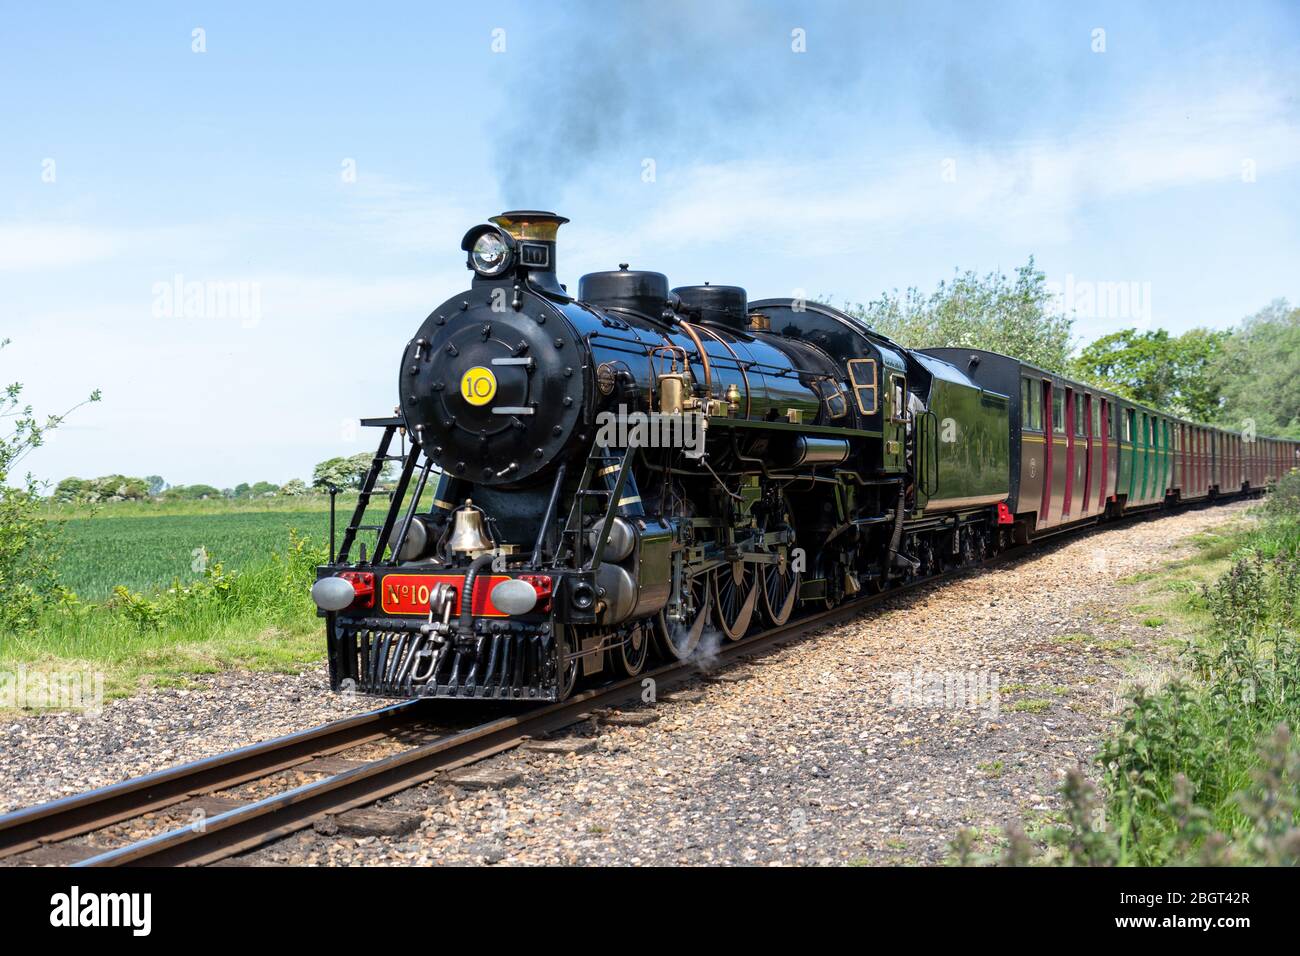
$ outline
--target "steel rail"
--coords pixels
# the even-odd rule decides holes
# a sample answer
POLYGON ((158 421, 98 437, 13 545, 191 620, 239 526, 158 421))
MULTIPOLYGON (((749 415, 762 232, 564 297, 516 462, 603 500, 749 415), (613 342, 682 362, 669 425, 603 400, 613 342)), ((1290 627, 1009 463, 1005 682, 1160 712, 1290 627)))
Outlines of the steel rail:
POLYGON ((390 731, 416 717, 421 702, 414 699, 272 739, 79 794, 0 815, 0 859, 185 801, 192 797, 237 785, 338 751, 387 736, 390 731))

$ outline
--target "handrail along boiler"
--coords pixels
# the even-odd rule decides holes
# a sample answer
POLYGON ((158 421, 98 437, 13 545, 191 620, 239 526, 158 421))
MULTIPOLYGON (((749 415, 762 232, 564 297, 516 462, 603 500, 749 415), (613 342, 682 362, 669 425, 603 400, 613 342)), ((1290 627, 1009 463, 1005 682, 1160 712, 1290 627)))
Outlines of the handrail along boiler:
MULTIPOLYGON (((582 276, 576 298, 557 281, 557 232, 566 219, 549 212, 512 210, 468 231, 461 244, 474 275, 469 289, 434 308, 402 351, 396 415, 364 421, 383 434, 337 554, 321 567, 311 594, 327 624, 331 686, 382 696, 554 701, 568 696, 582 676, 639 674, 652 654, 685 659, 710 642, 739 639, 763 622, 782 624, 801 607, 827 606, 985 556, 1050 528, 1119 513, 1130 499, 1123 462, 1151 449, 1112 436, 1114 448, 1070 516, 1038 489, 1053 476, 1029 464, 1035 405, 1022 401, 1027 374, 1053 407, 1052 384, 1072 401, 1083 389, 991 353, 905 349, 838 309, 793 299, 748 300, 745 289, 710 284, 672 288, 663 274, 626 267, 582 276), (386 496, 379 487, 394 464, 398 472, 386 496)), ((1278 443, 1270 465, 1200 488, 1204 496, 1261 487, 1294 461, 1296 443, 1278 443)), ((1107 452, 1107 438, 1090 430, 1081 442, 1071 433, 1061 457, 1081 461, 1107 452)), ((1142 505, 1157 506, 1180 496, 1171 451, 1165 485, 1145 481, 1142 505)), ((1088 401, 1122 411, 1123 401, 1089 389, 1088 401)))

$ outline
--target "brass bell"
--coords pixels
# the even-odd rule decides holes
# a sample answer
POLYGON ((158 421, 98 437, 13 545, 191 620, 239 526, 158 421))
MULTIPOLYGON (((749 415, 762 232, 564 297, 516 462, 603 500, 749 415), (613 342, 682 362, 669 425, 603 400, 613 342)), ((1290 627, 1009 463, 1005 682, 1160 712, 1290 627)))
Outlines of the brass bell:
POLYGON ((491 550, 494 546, 486 531, 482 510, 474 506, 471 499, 466 499, 464 504, 455 510, 453 529, 448 546, 451 552, 473 555, 491 550))

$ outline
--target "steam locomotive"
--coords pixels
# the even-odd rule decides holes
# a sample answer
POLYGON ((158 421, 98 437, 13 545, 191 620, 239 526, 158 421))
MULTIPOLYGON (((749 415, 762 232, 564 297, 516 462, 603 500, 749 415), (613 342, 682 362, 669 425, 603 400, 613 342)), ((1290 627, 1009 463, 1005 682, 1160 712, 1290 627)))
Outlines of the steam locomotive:
POLYGON ((582 677, 638 675, 653 654, 684 660, 712 641, 733 640, 810 608, 824 607, 984 558, 1016 542, 1129 511, 1260 489, 1295 463, 1298 443, 1255 440, 1185 422, 994 353, 956 349, 908 350, 832 306, 792 299, 748 300, 744 288, 708 285, 672 288, 663 274, 627 268, 584 275, 572 297, 556 278, 557 233, 566 219, 549 212, 512 210, 468 231, 462 241, 472 285, 434 309, 403 349, 396 415, 363 421, 383 434, 338 551, 320 569, 311 595, 326 622, 331 685, 377 696, 542 701, 564 700, 582 677), (399 474, 385 493, 380 480, 395 465, 399 474))

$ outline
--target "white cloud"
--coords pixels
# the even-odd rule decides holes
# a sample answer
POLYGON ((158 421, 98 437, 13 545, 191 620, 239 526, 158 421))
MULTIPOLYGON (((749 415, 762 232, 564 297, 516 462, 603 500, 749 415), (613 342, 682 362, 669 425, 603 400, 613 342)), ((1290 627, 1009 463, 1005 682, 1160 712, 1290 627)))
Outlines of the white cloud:
POLYGON ((633 254, 644 248, 667 249, 759 235, 806 250, 812 235, 827 235, 848 243, 856 236, 948 224, 980 226, 1005 237, 1028 241, 1059 241, 1070 236, 1072 216, 1091 203, 1121 201, 1161 191, 1241 179, 1243 160, 1254 160, 1260 180, 1292 170, 1300 161, 1300 128, 1286 99, 1259 89, 1245 88, 1193 103, 1153 94, 1137 99, 1133 107, 1111 121, 1091 120, 1065 136, 1014 141, 996 150, 936 143, 930 148, 845 162, 843 148, 827 151, 828 160, 745 160, 701 166, 662 175, 647 217, 626 233, 588 234, 597 249, 612 244, 633 254), (943 180, 944 160, 955 160, 955 182, 943 180))

